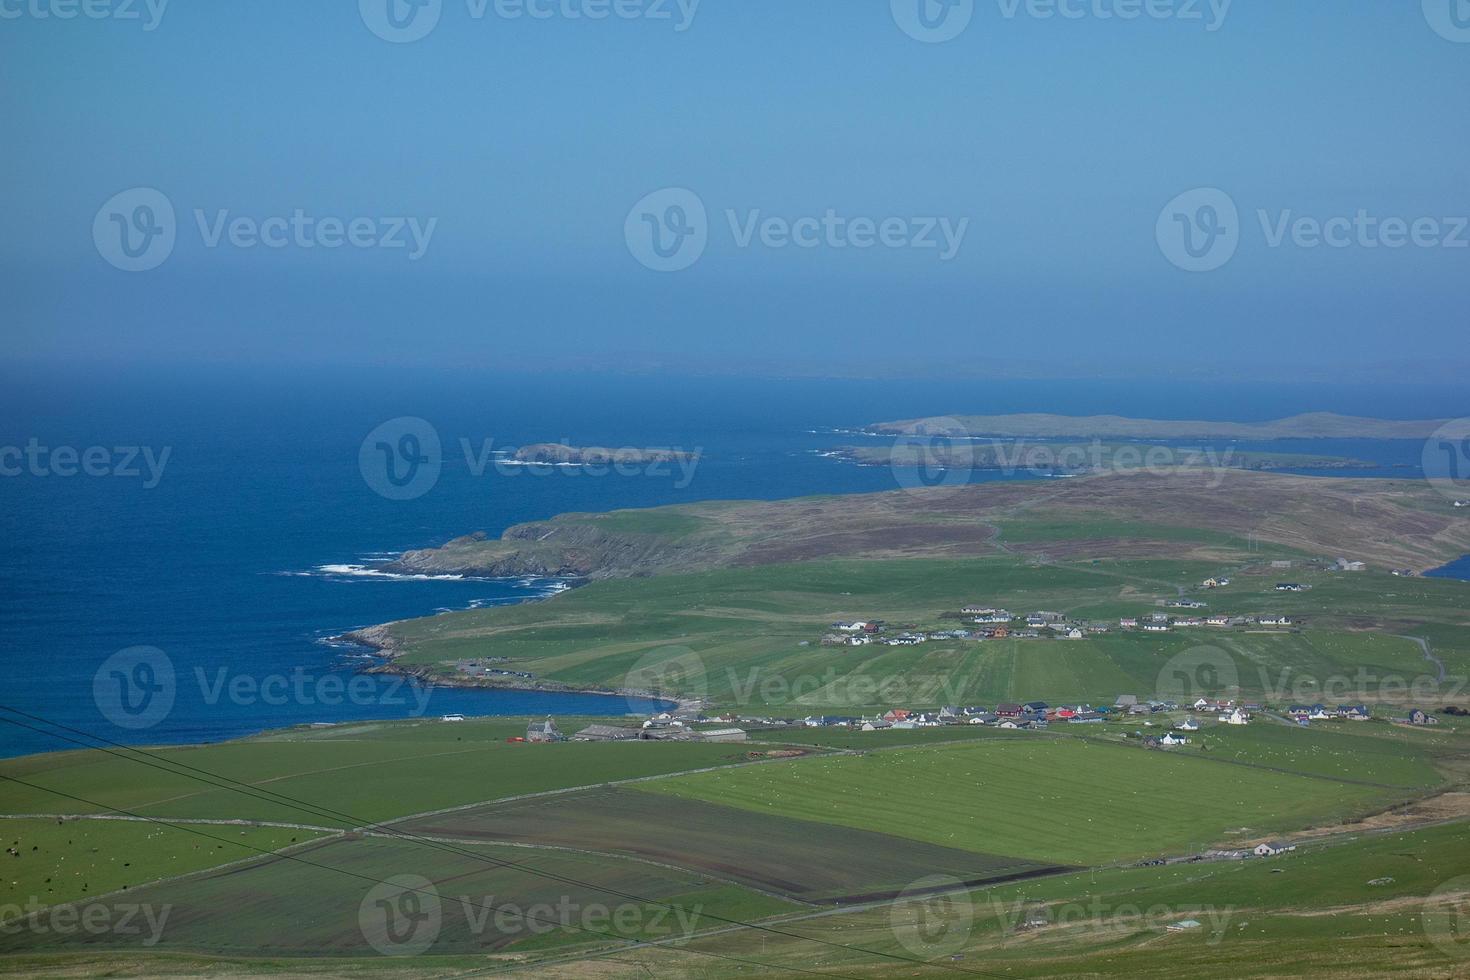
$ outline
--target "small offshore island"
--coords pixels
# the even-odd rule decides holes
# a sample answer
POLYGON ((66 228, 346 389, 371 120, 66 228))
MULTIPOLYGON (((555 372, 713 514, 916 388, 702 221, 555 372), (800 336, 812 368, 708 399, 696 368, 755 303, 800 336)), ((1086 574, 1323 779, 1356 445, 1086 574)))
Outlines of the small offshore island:
POLYGON ((634 465, 667 464, 698 460, 699 453, 665 448, 637 448, 577 447, 562 443, 540 443, 521 447, 513 453, 515 462, 557 465, 634 465))

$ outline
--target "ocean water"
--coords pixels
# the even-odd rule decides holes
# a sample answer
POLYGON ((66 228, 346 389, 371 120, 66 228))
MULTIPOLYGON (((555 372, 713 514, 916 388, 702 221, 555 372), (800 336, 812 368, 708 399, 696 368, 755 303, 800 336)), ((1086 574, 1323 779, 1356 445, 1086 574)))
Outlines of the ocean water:
MULTIPOLYGON (((502 377, 461 371, 125 370, 53 366, 0 369, 0 447, 104 447, 109 475, 0 475, 0 650, 6 681, 0 704, 78 730, 133 744, 220 740, 283 725, 442 714, 623 713, 652 707, 611 697, 445 689, 410 691, 395 679, 360 674, 365 652, 326 639, 355 627, 483 604, 534 600, 558 589, 556 582, 389 578, 372 572, 387 557, 479 529, 496 536, 509 525, 561 513, 705 500, 882 491, 899 485, 894 472, 824 458, 820 451, 855 439, 832 432, 883 419, 939 414, 1034 411, 1260 419, 1316 409, 1407 417, 1465 414, 1461 392, 1411 388, 1374 390, 1113 382, 1007 382, 752 381, 720 378, 571 376, 502 377), (562 440, 583 445, 679 447, 703 453, 695 470, 595 476, 574 468, 475 471, 501 447, 562 440), (405 417, 424 419, 443 446, 443 466, 431 488, 409 499, 389 499, 362 466, 363 440, 383 422, 405 417), (174 674, 167 708, 116 703, 119 695, 158 688, 164 664, 174 674), (112 475, 129 447, 145 447, 134 462, 140 475, 112 475)), ((1419 444, 1352 442, 1314 447, 1379 463, 1368 475, 1418 476, 1419 444)), ((0 723, 0 756, 74 747, 52 736, 0 723)), ((978 471, 973 479, 1036 479, 1036 474, 978 471)))

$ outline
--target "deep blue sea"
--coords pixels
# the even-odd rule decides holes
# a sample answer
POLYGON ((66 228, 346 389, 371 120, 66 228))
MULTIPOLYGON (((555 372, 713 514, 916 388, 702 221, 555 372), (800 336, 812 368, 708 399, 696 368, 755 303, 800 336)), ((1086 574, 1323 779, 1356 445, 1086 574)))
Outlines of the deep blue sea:
MULTIPOLYGON (((324 641, 349 628, 486 603, 521 601, 550 593, 556 582, 397 579, 367 574, 386 557, 478 529, 495 536, 511 524, 561 513, 704 500, 886 490, 896 486, 893 472, 823 458, 819 451, 855 440, 832 432, 878 420, 925 415, 1030 411, 1253 420, 1318 409, 1405 418, 1466 415, 1464 391, 1442 389, 1201 385, 1196 382, 967 382, 771 381, 657 376, 494 376, 461 371, 149 370, 0 368, 0 447, 100 447, 94 475, 61 475, 66 463, 0 477, 0 656, 6 669, 2 705, 129 744, 217 740, 292 724, 444 714, 620 713, 646 707, 618 698, 436 689, 424 701, 394 680, 360 675, 364 652, 324 641), (704 454, 695 471, 592 476, 578 469, 476 469, 485 451, 543 441, 590 445, 679 447, 704 454), (365 438, 385 420, 423 418, 443 445, 443 466, 431 488, 409 500, 377 493, 360 460, 365 438), (157 648, 175 675, 169 710, 120 716, 104 694, 114 684, 159 685, 154 653, 115 655, 138 647, 157 648), (111 475, 132 446, 146 447, 162 475, 150 486, 148 456, 133 461, 140 475, 111 475)), ((1368 458, 1382 467, 1360 475, 1419 477, 1419 443, 1291 443, 1292 447, 1368 458)), ((74 747, 53 737, 0 724, 0 756, 74 747)), ((978 471, 974 479, 1036 479, 1036 474, 978 471)), ((407 450, 399 424, 386 443, 407 450)))

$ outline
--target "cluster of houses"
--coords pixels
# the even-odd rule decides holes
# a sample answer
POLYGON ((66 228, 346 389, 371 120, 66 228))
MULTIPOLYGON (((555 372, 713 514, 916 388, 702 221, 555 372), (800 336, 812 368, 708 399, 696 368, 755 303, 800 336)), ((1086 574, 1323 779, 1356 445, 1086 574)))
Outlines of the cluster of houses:
POLYGON ((910 627, 889 635, 887 624, 880 620, 833 623, 820 642, 825 646, 863 646, 877 643, 890 646, 912 646, 932 640, 974 640, 1055 636, 1071 639, 1080 639, 1088 633, 1108 632, 1109 626, 1101 623, 1087 624, 1068 622, 1061 613, 1043 611, 1019 616, 1002 609, 971 606, 962 611, 979 628, 962 628, 928 631, 910 627))
MULTIPOLYGON (((1197 628, 1202 627, 1233 628, 1254 626, 1285 627, 1297 625, 1297 621, 1290 616, 1275 614, 1256 616, 1234 616, 1226 614, 1217 614, 1205 616, 1177 616, 1159 613, 1142 617, 1122 617, 1118 623, 1123 630, 1140 630, 1144 632, 1167 632, 1177 628, 1197 628)), ((1173 600, 1168 604, 1180 608, 1200 608, 1205 604, 1187 600, 1173 600)))
MULTIPOLYGON (((973 627, 926 631, 910 626, 894 632, 881 620, 840 621, 833 623, 820 641, 823 646, 865 646, 873 644, 892 646, 912 646, 933 640, 973 640, 1050 637, 1068 639, 1081 639, 1089 635, 1108 633, 1115 628, 1110 622, 1073 620, 1059 612, 1042 610, 1022 615, 991 606, 969 605, 960 614, 974 623, 973 627)), ((1121 617, 1115 626, 1121 630, 1160 633, 1179 628, 1293 627, 1300 624, 1291 617, 1278 614, 1243 616, 1225 614, 1185 615, 1156 613, 1146 616, 1121 617)), ((1169 609, 1204 610, 1208 604, 1195 599, 1179 598, 1160 603, 1169 609)), ((1211 589, 1229 583, 1229 579, 1209 579, 1203 584, 1211 589)), ((1305 588, 1291 583, 1280 583, 1276 589, 1287 591, 1305 588)))
MULTIPOLYGON (((1003 729, 1044 729, 1055 723, 1096 724, 1112 719, 1181 710, 1181 706, 1173 701, 1140 701, 1135 695, 1122 695, 1112 706, 1081 704, 1052 705, 1042 701, 1019 703, 999 703, 993 710, 979 706, 947 706, 930 712, 897 707, 875 717, 839 716, 810 716, 803 719, 740 719, 753 723, 796 725, 813 728, 842 727, 863 731, 898 730, 961 725, 988 725, 1003 729)), ((1187 707, 1197 710, 1231 710, 1236 708, 1235 702, 1200 699, 1187 707)), ((1195 732, 1200 727, 1191 716, 1173 727, 1178 732, 1195 732)), ((1183 735, 1171 735, 1159 740, 1166 745, 1186 744, 1187 740, 1183 735)))
POLYGON ((1342 704, 1330 709, 1321 703, 1312 705, 1291 705, 1286 710, 1285 715, 1303 725, 1311 721, 1344 719, 1349 720, 1362 721, 1371 719, 1371 711, 1363 704, 1342 704))
MULTIPOLYGON (((524 738, 510 738, 510 742, 545 743, 569 741, 672 741, 745 742, 749 736, 745 727, 706 727, 711 724, 731 726, 735 722, 758 728, 846 728, 857 731, 903 730, 961 725, 987 725, 1006 730, 1042 730, 1054 724, 1094 724, 1162 713, 1187 711, 1214 716, 1221 725, 1248 725, 1255 713, 1264 711, 1262 704, 1201 697, 1184 704, 1168 700, 1140 700, 1136 695, 1120 695, 1112 705, 1065 704, 1051 705, 1046 702, 1000 703, 992 710, 980 706, 944 707, 929 712, 896 707, 876 716, 809 716, 802 719, 736 716, 731 713, 709 719, 695 709, 657 714, 636 725, 591 724, 567 736, 550 717, 528 724, 524 738)), ((1322 720, 1370 721, 1373 712, 1362 703, 1335 706, 1293 704, 1280 713, 1303 726, 1322 720)), ((1189 734, 1200 730, 1200 724, 1192 714, 1169 725, 1164 734, 1139 734, 1145 748, 1161 749, 1190 744, 1189 734)), ((1393 719, 1400 724, 1434 725, 1439 719, 1416 707, 1404 718, 1393 719)), ((444 715, 442 721, 465 721, 463 714, 444 715)), ((1150 728, 1155 722, 1143 721, 1150 728)))
POLYGON ((508 678, 523 680, 535 680, 535 675, 530 672, 504 668, 494 665, 511 662, 507 657, 487 657, 458 661, 455 666, 458 673, 466 677, 485 677, 508 678))

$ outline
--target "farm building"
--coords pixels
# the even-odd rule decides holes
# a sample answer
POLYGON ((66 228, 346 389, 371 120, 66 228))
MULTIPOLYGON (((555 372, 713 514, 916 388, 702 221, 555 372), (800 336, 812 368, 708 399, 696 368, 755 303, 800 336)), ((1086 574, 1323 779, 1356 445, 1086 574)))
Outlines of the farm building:
POLYGON ((709 730, 699 733, 705 741, 722 742, 742 742, 747 740, 747 734, 744 730, 732 727, 709 730))
POLYGON ((552 719, 548 717, 544 722, 532 722, 527 728, 525 737, 528 742, 542 743, 563 741, 565 737, 559 730, 552 719))
POLYGON ((1275 856, 1296 850, 1296 845, 1278 841, 1262 842, 1255 846, 1252 851, 1255 856, 1262 857, 1275 856))
POLYGON ((634 740, 641 739, 643 732, 639 729, 593 724, 575 733, 573 738, 578 741, 611 741, 634 740))

